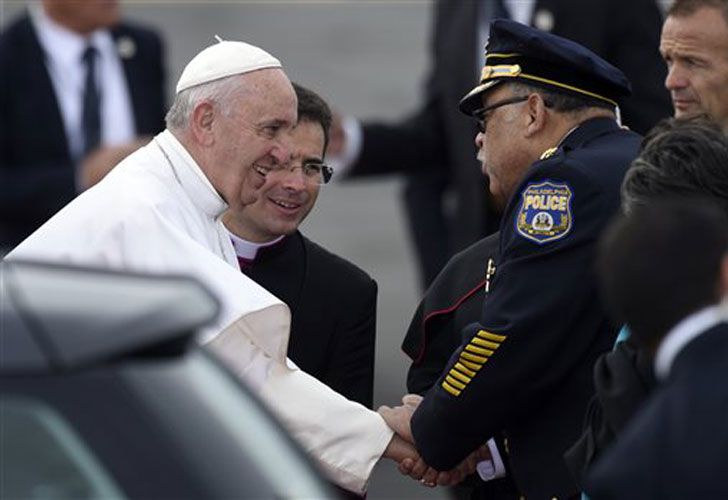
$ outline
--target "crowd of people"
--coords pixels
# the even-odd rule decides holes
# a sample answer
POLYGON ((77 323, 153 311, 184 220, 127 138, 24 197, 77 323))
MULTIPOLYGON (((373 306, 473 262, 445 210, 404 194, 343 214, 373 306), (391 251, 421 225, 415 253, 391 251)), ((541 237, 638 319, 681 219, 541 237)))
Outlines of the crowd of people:
MULTIPOLYGON (((0 245, 11 249, 6 258, 66 263, 157 274, 186 273, 206 284, 221 301, 221 314, 199 339, 256 393, 345 496, 364 496, 373 467, 382 458, 392 459, 402 473, 429 486, 466 485, 457 492, 476 499, 547 498, 722 498, 728 495, 721 473, 728 449, 722 426, 728 392, 718 381, 728 372, 726 342, 728 263, 728 0, 674 0, 652 47, 631 23, 655 19, 656 6, 638 1, 646 16, 608 24, 640 40, 624 58, 565 37, 539 1, 529 7, 531 23, 518 23, 514 2, 477 3, 492 9, 479 22, 488 25, 484 64, 469 91, 435 76, 428 106, 397 131, 354 124, 365 139, 354 168, 366 170, 367 147, 391 133, 412 136, 422 159, 407 165, 443 165, 458 157, 439 134, 459 134, 455 143, 473 142, 488 201, 475 200, 478 224, 455 218, 472 235, 483 236, 483 220, 498 216, 498 230, 459 252, 439 271, 442 249, 427 271, 429 285, 401 345, 412 360, 402 405, 372 411, 377 285, 365 271, 310 240, 299 230, 333 171, 326 163, 327 150, 345 156, 346 126, 315 91, 289 80, 280 61, 264 49, 241 41, 218 41, 192 58, 177 80, 173 102, 164 116, 162 42, 151 30, 122 23, 117 3, 43 0, 0 34, 0 73, 17 75, 0 81, 0 245), (660 54, 674 115, 659 122, 660 94, 647 92, 630 60, 637 54, 660 54), (470 119, 470 125, 442 125, 441 110, 470 119), (37 127, 38 116, 47 117, 48 127, 37 127)), ((442 173, 399 164, 422 195, 442 173)), ((438 21, 460 18, 449 2, 437 2, 438 21)), ((436 58, 437 71, 471 71, 436 58)))

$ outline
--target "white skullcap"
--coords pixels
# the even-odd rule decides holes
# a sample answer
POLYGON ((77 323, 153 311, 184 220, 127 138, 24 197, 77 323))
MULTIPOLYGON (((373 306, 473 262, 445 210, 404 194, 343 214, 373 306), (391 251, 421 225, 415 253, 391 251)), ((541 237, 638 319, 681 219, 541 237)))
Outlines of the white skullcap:
POLYGON ((220 42, 201 51, 188 63, 181 75, 176 87, 176 94, 191 87, 234 75, 246 73, 266 68, 282 68, 280 61, 265 51, 255 46, 239 41, 218 41, 220 42))

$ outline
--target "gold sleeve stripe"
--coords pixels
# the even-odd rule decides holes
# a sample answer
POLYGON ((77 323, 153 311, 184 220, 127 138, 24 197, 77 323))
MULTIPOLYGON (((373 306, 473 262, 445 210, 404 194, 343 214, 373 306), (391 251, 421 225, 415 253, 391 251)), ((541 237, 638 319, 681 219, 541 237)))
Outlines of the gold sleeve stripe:
POLYGON ((482 339, 478 337, 474 337, 471 341, 472 344, 475 344, 484 347, 492 349, 496 349, 501 345, 498 343, 492 342, 485 340, 482 339))
POLYGON ((460 355, 461 358, 478 363, 482 364, 486 362, 488 358, 484 357, 475 355, 468 352, 462 352, 460 355))
POLYGON ((518 56, 521 54, 517 53, 487 53, 485 58, 508 58, 518 56))
POLYGON ((476 375, 476 371, 469 369, 465 366, 463 362, 457 362, 454 366, 454 368, 465 374, 470 377, 474 377, 476 375))
POLYGON ((456 379, 461 381, 466 384, 470 382, 471 378, 467 376, 453 368, 453 369, 450 370, 449 375, 456 379))
POLYGON ((446 391, 455 396, 459 396, 461 392, 461 390, 459 390, 451 386, 445 381, 443 381, 442 386, 446 391))
POLYGON ((446 382, 450 385, 462 390, 463 388, 464 390, 466 386, 467 385, 457 380, 449 375, 447 375, 445 379, 446 382))
POLYGON ((464 348, 469 352, 473 352, 471 353, 479 354, 485 356, 489 356, 493 354, 495 352, 492 350, 486 349, 474 346, 469 344, 464 348))
POLYGON ((460 363, 466 367, 476 372, 480 369, 482 365, 466 361, 461 357, 461 359, 459 359, 459 363, 460 363))
POLYGON ((480 330, 477 335, 482 338, 492 341, 497 342, 503 342, 506 338, 506 336, 499 335, 488 332, 484 330, 480 330))

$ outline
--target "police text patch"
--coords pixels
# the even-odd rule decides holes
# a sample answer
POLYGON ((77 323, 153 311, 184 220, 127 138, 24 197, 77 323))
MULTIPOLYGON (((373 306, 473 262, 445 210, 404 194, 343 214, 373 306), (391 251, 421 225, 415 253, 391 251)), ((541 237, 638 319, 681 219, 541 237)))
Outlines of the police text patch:
POLYGON ((568 233, 572 226, 572 215, 571 206, 572 192, 570 187, 565 183, 546 181, 527 185, 522 194, 521 204, 517 214, 516 225, 518 233, 528 239, 540 244, 560 239, 568 233))

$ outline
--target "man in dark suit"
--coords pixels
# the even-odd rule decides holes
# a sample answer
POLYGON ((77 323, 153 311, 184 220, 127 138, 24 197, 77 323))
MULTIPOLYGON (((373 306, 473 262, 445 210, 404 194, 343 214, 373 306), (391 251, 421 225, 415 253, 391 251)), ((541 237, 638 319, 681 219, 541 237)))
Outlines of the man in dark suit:
POLYGON ((637 208, 613 226, 602 244, 599 271, 603 292, 615 315, 630 325, 632 335, 654 360, 655 373, 659 381, 657 389, 607 453, 595 465, 587 482, 587 493, 594 499, 643 499, 728 498, 728 483, 725 478, 728 437, 725 424, 728 405, 728 389, 724 382, 728 374, 728 311, 722 303, 728 292, 728 215, 712 200, 674 198, 637 208))
POLYGON ((482 48, 485 44, 487 21, 495 17, 510 17, 518 21, 573 40, 589 48, 623 71, 633 84, 633 97, 619 102, 624 124, 643 134, 660 119, 671 115, 669 97, 662 84, 666 72, 658 51, 661 17, 656 0, 534 0, 530 1, 490 0, 457 1, 441 0, 435 2, 431 43, 431 69, 426 81, 423 101, 418 110, 402 122, 392 124, 369 122, 362 127, 361 151, 346 177, 351 178, 405 171, 408 176, 403 198, 419 261, 422 285, 429 285, 450 256, 498 229, 498 217, 476 161, 472 138, 475 132, 472 122, 457 112, 457 102, 472 86, 482 65, 482 48))
MULTIPOLYGON (((620 128, 615 119, 615 103, 630 92, 625 75, 579 44, 510 21, 498 20, 493 23, 481 83, 461 102, 461 110, 479 118, 481 130, 476 139, 484 172, 489 175, 491 196, 505 209, 499 237, 499 254, 478 321, 462 330, 461 342, 438 379, 411 417, 411 435, 426 464, 443 470, 500 432, 507 438, 504 448, 509 475, 521 495, 537 498, 570 497, 579 493, 560 456, 579 431, 584 407, 592 391, 591 370, 595 357, 610 346, 616 333, 597 300, 596 283, 591 275, 594 241, 618 207, 621 179, 639 147, 639 135, 620 128)), ((389 422, 408 436, 410 407, 384 411, 385 418, 398 419, 405 425, 389 422)))
POLYGON ((312 91, 294 84, 298 100, 298 123, 292 135, 293 147, 292 164, 273 170, 259 170, 266 178, 257 201, 239 211, 227 211, 224 220, 233 240, 242 271, 288 305, 292 315, 288 355, 299 367, 349 399, 371 408, 373 396, 377 285, 366 273, 351 263, 331 253, 302 235, 298 227, 314 206, 321 185, 329 180, 332 171, 323 163, 331 121, 331 113, 325 102, 312 91))
POLYGON ((144 143, 141 136, 150 136, 164 129, 165 87, 162 46, 159 36, 152 30, 120 22, 119 2, 111 1, 44 0, 5 28, 0 38, 0 147, 0 248, 16 245, 84 189, 95 183, 125 156, 144 143))

